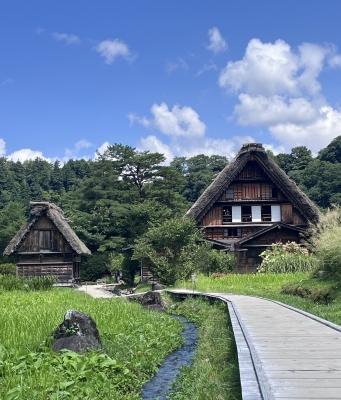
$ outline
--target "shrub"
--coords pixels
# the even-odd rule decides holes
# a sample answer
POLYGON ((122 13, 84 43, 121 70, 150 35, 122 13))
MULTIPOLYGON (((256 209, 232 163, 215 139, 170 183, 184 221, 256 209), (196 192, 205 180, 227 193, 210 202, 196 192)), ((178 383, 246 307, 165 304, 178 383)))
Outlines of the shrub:
POLYGON ((109 257, 109 253, 101 253, 97 252, 99 253, 94 253, 91 257, 87 258, 82 264, 81 269, 81 277, 82 281, 95 281, 98 279, 102 278, 107 275, 110 275, 109 267, 110 265, 109 257))
POLYGON ((338 296, 338 291, 333 287, 312 287, 306 286, 302 283, 296 284, 297 283, 293 283, 282 286, 281 294, 287 294, 297 296, 311 300, 316 303, 324 304, 328 304, 334 300, 338 296))
POLYGON ((302 272, 310 271, 317 268, 318 262, 317 258, 312 255, 309 255, 307 249, 300 247, 296 242, 289 242, 286 244, 273 244, 270 249, 265 250, 264 252, 260 254, 263 260, 258 270, 259 273, 279 273, 302 272))
POLYGON ((16 275, 16 265, 12 263, 3 263, 5 264, 0 264, 0 275, 16 275))

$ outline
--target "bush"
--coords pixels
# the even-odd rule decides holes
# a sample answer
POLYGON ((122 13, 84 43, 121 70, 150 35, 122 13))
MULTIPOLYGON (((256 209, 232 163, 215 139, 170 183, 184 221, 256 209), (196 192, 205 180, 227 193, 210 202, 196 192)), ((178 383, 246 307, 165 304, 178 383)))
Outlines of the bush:
POLYGON ((16 265, 12 263, 3 263, 5 264, 0 264, 0 275, 16 275, 16 265))
POLYGON ((94 253, 91 257, 87 258, 85 262, 82 263, 81 270, 81 277, 82 281, 95 281, 98 279, 102 278, 107 275, 111 275, 109 270, 110 262, 108 253, 94 253))
POLYGON ((333 287, 312 287, 306 286, 302 283, 298 284, 293 283, 289 284, 283 286, 281 292, 283 294, 287 294, 297 296, 311 300, 316 303, 324 304, 328 304, 334 300, 338 296, 338 291, 333 287))
POLYGON ((308 254, 308 250, 299 246, 296 242, 289 242, 286 244, 273 244, 270 249, 265 250, 264 252, 260 254, 263 260, 258 270, 259 273, 283 273, 304 272, 311 271, 317 268, 318 264, 317 258, 308 254))

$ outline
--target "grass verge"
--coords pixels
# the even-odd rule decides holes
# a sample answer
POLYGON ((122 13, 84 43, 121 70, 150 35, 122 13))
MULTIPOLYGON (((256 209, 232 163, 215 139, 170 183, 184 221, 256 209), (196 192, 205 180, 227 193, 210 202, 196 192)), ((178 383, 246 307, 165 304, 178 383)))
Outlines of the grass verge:
POLYGON ((188 298, 186 301, 179 303, 173 308, 172 313, 185 316, 190 322, 194 322, 198 329, 198 346, 195 355, 192 368, 186 367, 182 368, 179 378, 173 386, 173 393, 169 396, 173 400, 210 400, 241 399, 241 394, 237 353, 231 325, 229 321, 227 309, 225 304, 217 302, 212 306, 207 300, 199 298, 188 298))

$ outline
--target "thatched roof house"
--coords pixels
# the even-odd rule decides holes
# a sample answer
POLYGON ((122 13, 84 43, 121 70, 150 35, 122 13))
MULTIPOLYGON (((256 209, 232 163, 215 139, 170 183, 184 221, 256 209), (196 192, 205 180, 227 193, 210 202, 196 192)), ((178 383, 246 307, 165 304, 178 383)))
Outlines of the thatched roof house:
POLYGON ((300 236, 305 230, 309 221, 317 221, 319 217, 319 210, 311 200, 302 191, 268 155, 261 143, 246 143, 241 149, 236 156, 216 177, 210 185, 188 211, 185 215, 195 219, 198 227, 205 228, 205 237, 220 246, 235 251, 238 258, 241 271, 253 271, 260 262, 259 254, 268 246, 275 241, 286 241, 291 240, 300 241, 300 236))
POLYGON ((10 242, 4 251, 4 255, 16 254, 18 259, 17 266, 17 274, 22 276, 41 275, 54 275, 60 280, 71 280, 80 281, 80 264, 81 260, 80 256, 90 256, 91 252, 79 238, 70 226, 62 210, 53 203, 43 202, 30 202, 30 215, 28 220, 20 229, 10 242))

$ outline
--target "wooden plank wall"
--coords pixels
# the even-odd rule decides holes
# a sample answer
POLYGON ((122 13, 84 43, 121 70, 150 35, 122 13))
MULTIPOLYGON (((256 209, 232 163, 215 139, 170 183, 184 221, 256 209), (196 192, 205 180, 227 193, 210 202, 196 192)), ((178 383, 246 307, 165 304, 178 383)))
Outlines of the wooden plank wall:
POLYGON ((41 276, 55 276, 59 280, 67 280, 73 278, 73 264, 68 263, 63 265, 55 265, 33 264, 29 265, 27 264, 21 265, 17 265, 17 275, 22 277, 41 276))
POLYGON ((50 251, 65 252, 72 252, 70 247, 57 228, 50 219, 43 215, 36 223, 33 228, 28 234, 21 245, 18 251, 21 252, 38 252, 42 249, 46 249, 43 235, 41 235, 41 231, 42 232, 50 231, 50 238, 51 242, 50 251))

